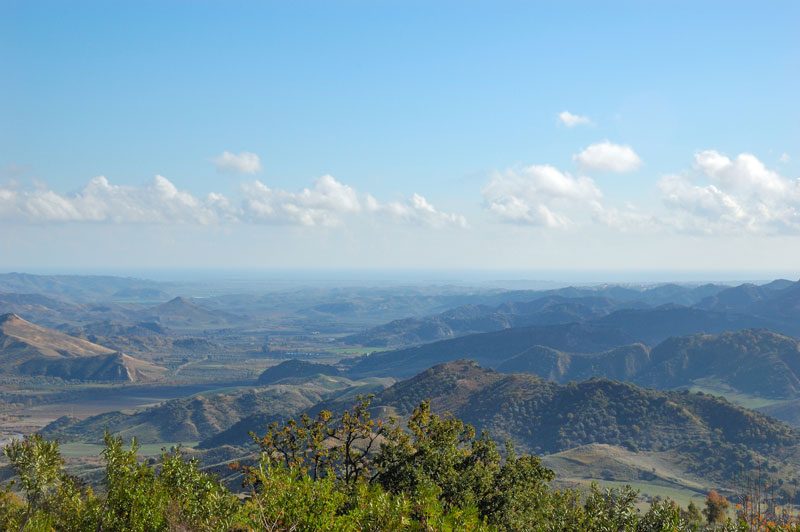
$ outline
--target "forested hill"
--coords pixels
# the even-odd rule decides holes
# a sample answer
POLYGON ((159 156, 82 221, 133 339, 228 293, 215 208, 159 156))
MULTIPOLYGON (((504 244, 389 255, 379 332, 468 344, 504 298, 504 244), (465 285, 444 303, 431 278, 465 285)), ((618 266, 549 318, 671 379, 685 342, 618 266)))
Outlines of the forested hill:
POLYGON ((423 400, 430 398, 433 411, 451 413, 500 440, 508 439, 526 452, 549 454, 591 443, 618 445, 641 451, 681 454, 688 471, 696 474, 728 477, 766 461, 780 468, 800 450, 800 433, 775 419, 762 414, 735 406, 723 399, 710 395, 685 392, 661 392, 606 379, 595 379, 564 385, 547 381, 531 374, 502 374, 482 367, 471 361, 458 361, 433 367, 410 379, 398 383, 376 396, 372 403, 376 413, 382 417, 406 415, 423 400))

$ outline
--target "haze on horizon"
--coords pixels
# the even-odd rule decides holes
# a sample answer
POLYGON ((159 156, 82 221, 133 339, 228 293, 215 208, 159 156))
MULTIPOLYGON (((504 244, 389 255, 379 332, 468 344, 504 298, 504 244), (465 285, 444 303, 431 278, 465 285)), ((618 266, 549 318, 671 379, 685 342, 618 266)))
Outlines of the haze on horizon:
POLYGON ((795 93, 800 83, 800 5, 788 2, 569 3, 395 2, 241 2, 171 3, 37 1, 0 3, 0 96, 0 271, 342 271, 474 272, 548 273, 578 280, 630 273, 631 278, 670 280, 753 279, 790 278, 800 262, 800 112, 795 93))

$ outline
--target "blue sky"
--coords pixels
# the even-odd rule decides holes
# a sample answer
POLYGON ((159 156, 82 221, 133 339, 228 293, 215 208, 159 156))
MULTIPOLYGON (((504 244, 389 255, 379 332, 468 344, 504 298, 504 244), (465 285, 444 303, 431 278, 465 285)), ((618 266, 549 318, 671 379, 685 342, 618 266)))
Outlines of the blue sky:
POLYGON ((800 109, 796 95, 800 82, 800 4, 793 2, 464 2, 5 2, 0 2, 0 247, 0 268, 86 267, 343 268, 683 271, 692 270, 793 271, 800 263, 800 109))

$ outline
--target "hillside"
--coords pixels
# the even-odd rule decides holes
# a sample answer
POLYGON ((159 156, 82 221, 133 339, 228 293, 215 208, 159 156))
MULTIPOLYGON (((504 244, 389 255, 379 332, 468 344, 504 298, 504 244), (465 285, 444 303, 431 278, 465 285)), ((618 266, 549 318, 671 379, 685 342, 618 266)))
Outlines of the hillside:
POLYGON ((534 346, 513 357, 506 360, 495 368, 502 373, 532 373, 553 381, 562 383, 587 379, 593 377, 603 377, 616 380, 636 381, 639 375, 651 366, 650 350, 641 343, 620 346, 598 354, 584 355, 567 353, 543 346, 534 346))
POLYGON ((683 388, 705 381, 724 386, 735 392, 781 400, 800 397, 800 356, 797 339, 762 329, 740 329, 742 324, 761 320, 674 305, 648 309, 633 309, 616 311, 602 318, 582 323, 514 328, 489 333, 475 334, 394 351, 375 353, 355 363, 350 370, 351 375, 386 375, 406 377, 436 364, 466 358, 504 372, 530 372, 561 383, 573 380, 583 380, 592 376, 631 381, 644 386, 662 389, 683 388))
MULTIPOLYGON (((608 298, 590 297, 569 299, 562 296, 549 296, 527 302, 506 302, 494 307, 483 305, 464 305, 437 315, 421 318, 409 318, 394 321, 345 338, 345 343, 371 346, 407 346, 477 333, 495 331, 516 327, 577 322, 603 316, 616 309, 621 307, 621 303, 608 298)), ((635 301, 629 305, 639 306, 635 301)))
POLYGON ((323 375, 337 376, 342 373, 331 365, 315 363, 294 359, 290 359, 269 368, 260 375, 257 382, 261 385, 272 384, 285 379, 307 378, 316 375, 323 375))
POLYGON ((6 314, 0 317, 0 372, 30 375, 48 375, 66 379, 126 381, 131 382, 155 377, 164 371, 162 368, 88 341, 35 325, 14 314, 6 314))
POLYGON ((377 375, 407 377, 436 364, 468 357, 486 366, 494 366, 534 346, 541 345, 564 351, 582 353, 594 353, 633 343, 634 337, 614 327, 572 323, 563 325, 521 327, 445 340, 408 349, 372 354, 352 367, 351 373, 358 376, 377 375))
POLYGON ((651 350, 641 344, 618 347, 599 354, 572 354, 541 346, 534 346, 496 366, 497 370, 506 373, 520 372, 533 373, 560 383, 596 377, 630 381, 642 386, 661 389, 688 388, 695 384, 712 383, 737 393, 780 400, 800 398, 800 342, 796 339, 764 330, 744 330, 716 335, 700 334, 667 339, 651 350))
POLYGON ((242 320, 242 317, 224 311, 207 308, 195 302, 182 297, 176 297, 168 302, 142 310, 138 315, 140 321, 155 322, 168 326, 182 328, 222 327, 242 320))
POLYGON ((511 291, 485 298, 483 303, 474 303, 460 306, 437 314, 419 318, 411 317, 396 320, 347 337, 343 340, 349 344, 398 348, 476 333, 496 331, 508 328, 538 325, 551 325, 586 321, 600 318, 620 309, 642 309, 665 304, 692 305, 717 294, 726 288, 719 285, 685 286, 674 284, 665 284, 656 286, 633 286, 609 285, 594 287, 572 287, 543 291, 511 291))
POLYGON ((635 381, 642 385, 663 388, 679 387, 700 379, 712 379, 735 390, 754 395, 779 399, 800 397, 800 343, 795 339, 765 330, 745 330, 737 332, 728 332, 718 335, 696 335, 666 340, 651 350, 650 367, 635 377, 635 381))
POLYGON ((729 478, 743 468, 755 468, 763 459, 780 469, 800 448, 800 433, 773 418, 735 406, 721 398, 702 394, 656 391, 605 379, 591 379, 580 383, 558 384, 527 374, 503 374, 481 367, 470 361, 458 361, 433 367, 410 379, 400 382, 377 395, 373 402, 374 411, 381 416, 395 415, 406 416, 422 400, 430 398, 433 411, 451 413, 498 439, 513 441, 521 451, 543 454, 552 454, 589 444, 603 444, 626 447, 631 450, 659 453, 664 460, 681 460, 686 472, 695 475, 729 478))
POLYGON ((16 365, 34 357, 76 357, 109 354, 114 351, 84 340, 35 325, 14 314, 6 314, 0 317, 0 350, 3 354, 4 365, 11 364, 16 365))
MULTIPOLYGON (((291 386, 290 382, 294 381, 299 388, 303 389, 324 384, 327 391, 323 394, 324 399, 311 407, 291 413, 295 417, 302 413, 317 413, 325 404, 350 405, 358 395, 378 394, 394 383, 392 379, 371 378, 360 381, 351 381, 338 377, 320 375, 304 381, 299 378, 285 379, 285 386, 291 386)), ((242 418, 227 429, 204 439, 198 445, 198 449, 211 449, 222 446, 245 446, 252 442, 251 432, 259 434, 265 430, 268 425, 276 421, 285 421, 286 415, 277 415, 273 412, 269 411, 250 414, 242 418)))
MULTIPOLYGON (((134 413, 110 412, 80 420, 66 417, 59 418, 43 429, 45 433, 67 440, 96 443, 102 440, 105 429, 126 438, 135 437, 142 443, 213 441, 217 434, 233 430, 231 438, 238 444, 249 441, 249 431, 261 431, 268 423, 285 419, 311 409, 324 400, 349 400, 359 394, 378 393, 395 381, 384 379, 370 379, 356 382, 340 377, 317 374, 311 378, 286 380, 279 384, 255 387, 243 387, 226 392, 209 395, 198 395, 170 400, 134 413)), ((229 436, 223 436, 221 440, 226 443, 229 436)))
POLYGON ((207 438, 230 427, 243 417, 257 413, 277 417, 288 416, 309 408, 321 400, 327 391, 311 386, 304 388, 293 386, 277 386, 265 389, 253 390, 232 394, 221 394, 210 396, 198 396, 172 400, 133 414, 114 412, 93 416, 81 421, 59 419, 43 429, 43 433, 56 435, 62 438, 93 442, 101 442, 105 430, 128 439, 134 437, 142 443, 172 442, 176 441, 191 442, 207 438))
POLYGON ((101 322, 91 322, 80 327, 62 326, 61 330, 74 337, 81 338, 116 351, 139 354, 159 354, 167 352, 176 353, 188 352, 193 354, 210 352, 221 349, 218 345, 204 338, 178 335, 167 327, 155 322, 138 322, 130 324, 106 320, 101 322))

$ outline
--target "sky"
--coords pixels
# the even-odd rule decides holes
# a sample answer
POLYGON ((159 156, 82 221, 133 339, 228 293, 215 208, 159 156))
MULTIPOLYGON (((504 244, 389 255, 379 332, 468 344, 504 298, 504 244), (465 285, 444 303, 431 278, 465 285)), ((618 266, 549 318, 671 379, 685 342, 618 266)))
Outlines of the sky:
POLYGON ((281 1, 52 2, 0 0, 0 270, 247 269, 330 269, 552 272, 659 272, 677 278, 693 272, 796 274, 800 269, 800 3, 787 1, 741 2, 581 2, 281 1))

